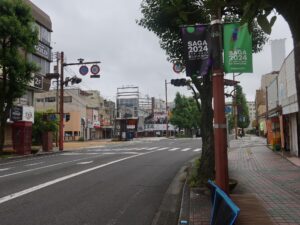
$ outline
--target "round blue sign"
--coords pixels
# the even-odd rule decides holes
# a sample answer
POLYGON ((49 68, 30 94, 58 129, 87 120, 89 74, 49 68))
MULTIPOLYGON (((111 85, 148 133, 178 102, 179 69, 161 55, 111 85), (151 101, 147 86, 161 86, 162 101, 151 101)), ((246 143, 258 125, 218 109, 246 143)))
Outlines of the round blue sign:
POLYGON ((84 65, 80 67, 79 70, 80 74, 84 76, 88 73, 89 70, 87 66, 84 65))

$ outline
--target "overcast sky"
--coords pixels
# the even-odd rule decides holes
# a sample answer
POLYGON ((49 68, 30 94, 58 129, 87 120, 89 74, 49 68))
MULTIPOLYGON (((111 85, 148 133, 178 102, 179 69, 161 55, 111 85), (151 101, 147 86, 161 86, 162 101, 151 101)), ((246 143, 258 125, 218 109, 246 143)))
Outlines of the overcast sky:
MULTIPOLYGON (((126 85, 134 85, 138 86, 141 94, 165 99, 165 81, 166 79, 169 83, 171 79, 184 78, 185 74, 175 74, 172 69, 172 65, 166 59, 166 55, 159 45, 159 39, 151 32, 137 25, 135 21, 141 17, 140 6, 141 0, 63 0, 33 0, 31 1, 51 17, 53 29, 52 38, 53 52, 60 51, 64 52, 68 63, 77 62, 77 58, 83 58, 87 61, 101 61, 100 68, 101 79, 95 79, 88 76, 82 77, 78 71, 79 67, 75 66, 67 67, 65 72, 66 76, 72 76, 76 74, 83 78, 83 82, 79 85, 82 89, 92 89, 99 90, 102 96, 111 100, 115 100, 117 88, 126 85)), ((244 74, 238 77, 248 100, 254 100, 255 96, 255 90, 259 88, 261 75, 271 72, 271 55, 270 44, 267 44, 262 52, 253 56, 254 66, 254 74, 244 74)), ((288 26, 281 17, 276 22, 271 35, 270 39, 286 38, 286 56, 292 49, 292 39, 288 26)), ((168 84, 168 97, 169 101, 173 100, 177 91, 189 95, 190 91, 187 91, 185 87, 175 87, 168 84)), ((232 74, 228 74, 225 78, 232 78, 232 74)))

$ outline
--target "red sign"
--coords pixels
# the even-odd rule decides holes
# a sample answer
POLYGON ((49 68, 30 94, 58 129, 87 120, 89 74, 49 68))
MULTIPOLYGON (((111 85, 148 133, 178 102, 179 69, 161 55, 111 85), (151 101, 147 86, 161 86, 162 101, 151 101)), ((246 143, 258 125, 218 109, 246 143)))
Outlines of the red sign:
POLYGON ((95 75, 99 73, 100 71, 100 67, 97 65, 93 65, 91 68, 91 73, 95 75))

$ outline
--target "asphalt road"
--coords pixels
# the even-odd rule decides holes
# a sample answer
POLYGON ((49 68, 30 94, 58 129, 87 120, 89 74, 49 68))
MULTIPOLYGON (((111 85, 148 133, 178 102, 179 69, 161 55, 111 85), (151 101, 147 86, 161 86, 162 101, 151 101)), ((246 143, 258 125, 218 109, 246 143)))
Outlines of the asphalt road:
POLYGON ((110 225, 120 224, 125 225, 150 225, 158 210, 168 187, 175 175, 183 165, 200 153, 201 139, 153 139, 145 141, 133 141, 120 144, 74 151, 70 151, 51 155, 0 162, 0 225, 7 225, 110 225))

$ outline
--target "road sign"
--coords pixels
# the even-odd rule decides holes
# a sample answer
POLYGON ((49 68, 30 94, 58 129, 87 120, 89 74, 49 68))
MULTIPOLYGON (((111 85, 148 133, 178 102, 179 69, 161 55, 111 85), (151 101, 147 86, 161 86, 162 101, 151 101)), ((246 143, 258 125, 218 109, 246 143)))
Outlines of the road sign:
POLYGON ((93 65, 91 68, 91 73, 95 75, 99 73, 100 71, 100 67, 97 65, 93 65))
POLYGON ((100 75, 91 75, 90 78, 100 78, 100 75))
POLYGON ((89 70, 87 66, 83 65, 79 68, 79 70, 80 74, 84 76, 88 73, 89 70))
POLYGON ((177 73, 179 73, 183 71, 183 67, 182 63, 178 62, 175 62, 173 65, 173 71, 177 73))

